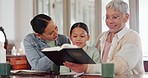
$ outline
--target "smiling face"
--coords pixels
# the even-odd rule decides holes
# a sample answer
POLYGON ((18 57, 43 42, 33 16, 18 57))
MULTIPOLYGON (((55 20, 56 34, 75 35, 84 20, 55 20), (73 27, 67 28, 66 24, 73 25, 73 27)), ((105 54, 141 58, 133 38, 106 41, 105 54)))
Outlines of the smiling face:
POLYGON ((53 41, 57 39, 58 35, 58 28, 57 27, 52 20, 48 23, 48 24, 43 33, 41 34, 37 34, 38 37, 44 40, 53 41))
POLYGON ((115 33, 119 31, 123 28, 125 27, 125 23, 126 23, 129 17, 129 15, 128 14, 124 14, 119 11, 120 10, 116 10, 109 8, 106 10, 106 18, 105 22, 106 20, 106 24, 108 27, 110 32, 114 32, 115 33))
POLYGON ((77 27, 73 29, 71 34, 70 37, 71 40, 73 44, 78 46, 78 47, 82 48, 86 45, 86 41, 90 40, 89 39, 89 36, 85 30, 79 27, 77 27))

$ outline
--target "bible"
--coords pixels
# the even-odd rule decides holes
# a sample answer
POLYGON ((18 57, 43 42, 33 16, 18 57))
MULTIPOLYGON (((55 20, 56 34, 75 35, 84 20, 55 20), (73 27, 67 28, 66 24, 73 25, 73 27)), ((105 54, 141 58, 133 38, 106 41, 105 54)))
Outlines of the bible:
POLYGON ((63 62, 67 61, 80 64, 95 64, 95 63, 88 55, 82 48, 78 48, 77 46, 69 44, 64 44, 61 46, 54 47, 44 48, 42 51, 43 55, 44 54, 52 61, 57 65, 63 65, 63 62))

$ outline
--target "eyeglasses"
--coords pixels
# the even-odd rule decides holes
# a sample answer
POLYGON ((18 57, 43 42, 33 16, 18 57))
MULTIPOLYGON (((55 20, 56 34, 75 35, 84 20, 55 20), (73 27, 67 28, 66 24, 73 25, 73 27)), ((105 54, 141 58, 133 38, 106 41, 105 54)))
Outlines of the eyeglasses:
POLYGON ((112 20, 116 21, 119 20, 120 16, 105 16, 105 20, 108 21, 108 20, 112 20))

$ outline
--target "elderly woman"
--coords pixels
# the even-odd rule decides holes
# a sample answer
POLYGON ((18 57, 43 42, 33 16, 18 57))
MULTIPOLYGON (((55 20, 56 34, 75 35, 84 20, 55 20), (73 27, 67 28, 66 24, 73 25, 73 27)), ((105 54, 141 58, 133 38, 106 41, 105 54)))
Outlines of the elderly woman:
POLYGON ((143 74, 144 72, 143 60, 142 57, 143 57, 142 52, 140 37, 139 37, 138 33, 126 27, 126 22, 127 22, 129 18, 128 9, 128 4, 120 0, 113 0, 107 4, 106 9, 106 25, 108 26, 109 30, 99 35, 96 46, 99 49, 101 53, 101 59, 100 64, 77 64, 69 62, 65 62, 64 65, 72 69, 73 71, 78 72, 97 73, 101 73, 101 63, 114 63, 114 66, 115 74, 143 74))

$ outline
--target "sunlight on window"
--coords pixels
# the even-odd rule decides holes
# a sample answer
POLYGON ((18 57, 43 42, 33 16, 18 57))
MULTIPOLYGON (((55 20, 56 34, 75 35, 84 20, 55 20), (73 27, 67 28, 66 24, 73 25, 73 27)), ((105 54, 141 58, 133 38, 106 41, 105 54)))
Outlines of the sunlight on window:
POLYGON ((148 0, 139 0, 139 21, 140 19, 139 26, 140 30, 139 31, 141 38, 142 42, 142 46, 143 54, 144 56, 148 56, 148 48, 147 50, 148 46, 147 48, 148 41, 148 38, 146 33, 148 33, 148 29, 147 31, 148 27, 147 22, 148 13, 148 10, 145 8, 148 7, 148 0))
POLYGON ((4 34, 0 31, 0 42, 4 42, 5 40, 4 34))

